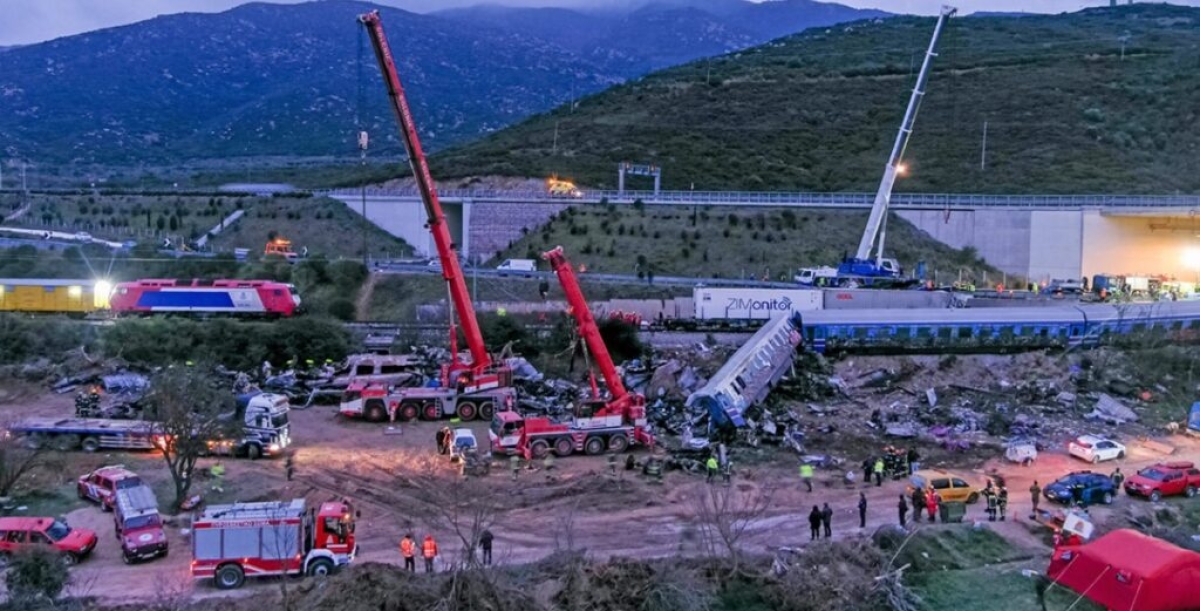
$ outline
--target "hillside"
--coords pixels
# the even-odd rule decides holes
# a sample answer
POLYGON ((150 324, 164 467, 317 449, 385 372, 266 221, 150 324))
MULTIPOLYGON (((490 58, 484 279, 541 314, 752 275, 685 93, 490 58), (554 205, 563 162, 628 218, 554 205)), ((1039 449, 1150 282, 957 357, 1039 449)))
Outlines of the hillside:
MULTIPOLYGON (((611 205, 606 208, 593 206, 569 208, 538 230, 530 232, 496 257, 498 262, 508 258, 538 258, 541 253, 561 244, 574 265, 584 264, 593 273, 674 275, 706 277, 790 279, 800 267, 835 265, 841 261, 847 250, 856 246, 866 222, 867 211, 749 208, 721 208, 697 210, 694 217, 691 207, 632 207, 611 205)), ((974 252, 955 250, 936 241, 906 222, 893 216, 888 222, 887 251, 908 268, 923 260, 931 274, 944 281, 958 277, 959 273, 979 278, 987 271, 996 280, 998 272, 979 259, 974 252)))
MULTIPOLYGON (((475 174, 542 176, 557 172, 592 187, 615 188, 618 161, 654 163, 664 167, 664 188, 874 191, 934 24, 931 18, 895 18, 806 32, 753 49, 658 72, 582 100, 575 108, 560 108, 478 141, 442 153, 435 157, 435 173, 441 177, 475 174)), ((1200 78, 1200 8, 1139 4, 1063 15, 953 19, 947 27, 906 158, 914 173, 897 186, 898 191, 955 192, 1194 192, 1200 189, 1200 175, 1193 170, 1200 134, 1195 106, 1200 78), (979 168, 983 122, 988 124, 986 168, 979 168)))
POLYGON ((355 17, 378 7, 426 146, 431 150, 480 137, 537 113, 659 67, 749 46, 810 26, 882 14, 804 0, 773 2, 770 10, 742 0, 730 2, 739 10, 719 16, 695 6, 657 6, 599 14, 570 11, 465 11, 447 15, 424 15, 347 0, 328 0, 293 4, 250 3, 216 14, 180 13, 0 52, 0 98, 8 112, 0 113, 0 135, 6 158, 33 159, 38 172, 66 170, 95 180, 113 170, 85 166, 148 163, 156 172, 179 162, 234 158, 210 171, 237 170, 250 158, 262 166, 298 158, 326 158, 330 164, 356 156, 355 135, 361 126, 372 134, 371 158, 399 156, 401 148, 371 46, 355 17))

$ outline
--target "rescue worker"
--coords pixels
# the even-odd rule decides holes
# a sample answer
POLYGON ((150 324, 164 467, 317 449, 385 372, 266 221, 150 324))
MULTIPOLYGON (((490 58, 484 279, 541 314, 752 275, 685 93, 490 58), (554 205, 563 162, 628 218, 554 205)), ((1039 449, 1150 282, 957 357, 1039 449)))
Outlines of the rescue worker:
POLYGON ((482 552, 482 560, 485 566, 490 566, 492 562, 492 553, 493 535, 488 529, 484 529, 480 536, 480 545, 482 552))
POLYGON ((910 447, 907 451, 906 456, 906 460, 908 464, 910 475, 914 474, 919 468, 920 455, 915 449, 910 447))
POLYGON ((926 510, 929 516, 929 522, 936 522, 941 499, 937 491, 931 488, 926 493, 926 510))
POLYGON ((542 279, 539 284, 538 290, 541 298, 544 302, 547 299, 549 290, 549 285, 548 280, 542 279))
POLYGON ((912 505, 915 523, 921 521, 921 516, 926 504, 925 491, 923 488, 917 487, 912 491, 912 505))
POLYGON ((516 455, 510 456, 510 466, 512 473, 512 480, 517 481, 520 468, 520 457, 516 455))
POLYGON ((906 517, 909 509, 904 494, 899 494, 898 513, 899 523, 902 528, 906 526, 906 517))
POLYGON ((1036 517, 1042 491, 1038 483, 1035 479, 1029 490, 1031 497, 1033 513, 1036 517))
POLYGON ((808 492, 812 492, 812 481, 814 474, 814 468, 811 464, 803 463, 799 467, 800 476, 807 489, 808 492))
MULTIPOLYGON (((858 502, 858 506, 860 521, 860 528, 865 528, 866 524, 867 504, 867 500, 864 493, 860 491, 860 498, 858 502)), ((905 497, 901 496, 902 500, 905 497)))
POLYGON ((870 485, 871 478, 871 474, 873 467, 874 462, 871 458, 867 458, 862 462, 863 478, 864 484, 870 485))
POLYGON ((877 488, 881 486, 885 469, 885 461, 881 458, 876 458, 873 469, 877 488))
POLYGON ((833 514, 833 511, 827 502, 823 506, 821 513, 821 519, 824 531, 824 535, 826 539, 831 538, 831 522, 833 514))
POLYGON ((438 554, 438 548, 436 543, 431 534, 427 534, 422 544, 422 552, 425 562, 425 568, 427 573, 433 572, 434 568, 434 560, 438 554))
MULTIPOLYGON (((615 454, 609 454, 607 461, 610 477, 617 478, 617 469, 618 459, 615 454)), ((709 478, 710 484, 715 471, 715 469, 710 469, 709 478)))
POLYGON ((412 533, 407 533, 400 543, 400 552, 404 560, 404 569, 415 573, 415 542, 412 533))
POLYGON ((1008 492, 1006 486, 1002 485, 999 488, 997 495, 997 503, 999 514, 999 521, 1005 521, 1008 501, 1008 492))
POLYGON ((732 461, 727 459, 724 463, 721 468, 723 483, 727 486, 731 484, 732 468, 732 461))
POLYGON ((223 492, 222 482, 225 469, 221 462, 218 462, 210 468, 210 474, 213 480, 212 486, 212 490, 216 492, 223 492))
POLYGON ((809 515, 810 531, 810 540, 815 540, 819 538, 821 529, 822 515, 820 508, 816 505, 814 505, 809 515))
POLYGON ((292 454, 290 454, 286 457, 284 467, 287 481, 292 481, 294 472, 294 458, 292 454))
POLYGON ((996 495, 990 488, 986 488, 983 492, 986 499, 986 512, 988 516, 988 521, 992 522, 996 521, 997 507, 997 500, 996 495))
POLYGON ((706 462, 706 468, 707 474, 706 483, 711 484, 718 472, 719 466, 717 459, 714 455, 710 455, 706 462))
POLYGON ((1111 475, 1111 480, 1113 484, 1116 489, 1116 493, 1119 493, 1122 487, 1125 477, 1118 466, 1111 475))

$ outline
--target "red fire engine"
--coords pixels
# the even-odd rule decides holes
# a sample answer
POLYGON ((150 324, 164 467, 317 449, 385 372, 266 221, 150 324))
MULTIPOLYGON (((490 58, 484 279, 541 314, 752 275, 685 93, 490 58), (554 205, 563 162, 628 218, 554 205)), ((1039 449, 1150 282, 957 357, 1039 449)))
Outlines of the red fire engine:
POLYGON ((567 422, 556 422, 544 417, 524 418, 515 411, 498 412, 493 419, 489 434, 494 453, 520 454, 528 459, 545 457, 552 449, 559 457, 578 452, 594 455, 607 451, 618 453, 625 451, 631 444, 653 447, 654 438, 647 428, 645 399, 641 394, 628 392, 620 378, 571 267, 559 247, 544 254, 558 277, 579 330, 604 379, 608 394, 603 396, 597 385, 594 373, 590 371, 591 394, 576 405, 573 417, 567 422))
POLYGON ((355 519, 358 515, 348 500, 325 502, 318 507, 307 507, 303 498, 287 502, 262 502, 209 506, 193 520, 191 573, 195 579, 212 578, 219 589, 239 588, 247 577, 284 575, 327 575, 351 562, 357 553, 355 538, 355 519))
MULTIPOLYGON (((512 387, 512 371, 502 364, 494 364, 486 348, 461 268, 418 135, 416 127, 377 10, 359 17, 369 34, 400 129, 401 135, 428 219, 428 227, 432 235, 453 305, 453 312, 449 331, 452 361, 442 365, 437 387, 426 387, 390 389, 381 385, 371 385, 359 390, 363 405, 372 400, 385 403, 390 416, 405 421, 419 417, 431 420, 453 415, 465 420, 477 418, 491 419, 493 412, 515 403, 516 392, 512 387), (458 317, 471 354, 469 361, 460 359, 457 348, 457 329, 452 317, 455 313, 458 317)), ((343 413, 352 414, 353 410, 346 408, 343 413)), ((364 411, 369 415, 378 411, 364 411)))

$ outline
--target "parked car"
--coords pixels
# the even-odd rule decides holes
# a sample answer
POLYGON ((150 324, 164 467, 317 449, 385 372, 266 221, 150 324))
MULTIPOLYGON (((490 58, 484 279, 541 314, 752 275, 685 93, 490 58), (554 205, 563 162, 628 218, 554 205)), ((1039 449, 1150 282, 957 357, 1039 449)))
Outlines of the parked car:
POLYGON ((1141 470, 1124 482, 1124 486, 1127 494, 1131 496, 1144 496, 1157 503, 1163 496, 1184 495, 1192 498, 1200 487, 1200 470, 1191 462, 1176 461, 1156 464, 1141 470))
POLYGON ((1122 459, 1126 457, 1126 446, 1102 436, 1094 435, 1082 435, 1068 443, 1069 454, 1094 464, 1102 461, 1122 459))
POLYGON ((131 564, 138 560, 168 555, 169 544, 164 530, 155 495, 149 486, 140 485, 134 487, 121 489, 117 491, 114 518, 115 533, 121 544, 123 562, 131 564))
POLYGON ((452 433, 452 441, 450 447, 450 457, 451 461, 459 461, 464 460, 465 455, 470 452, 476 451, 477 447, 477 441, 475 436, 471 430, 467 428, 456 428, 452 433))
POLYGON ((1049 501, 1065 504, 1071 504, 1075 498, 1075 491, 1077 487, 1081 488, 1079 493, 1081 502, 1085 505, 1100 504, 1111 504, 1119 492, 1110 477, 1103 474, 1086 471, 1078 471, 1069 474, 1047 485, 1043 490, 1044 497, 1049 501))
POLYGON ((979 489, 967 482, 965 478, 943 470, 927 469, 929 470, 919 470, 909 478, 912 485, 919 488, 933 488, 941 497, 944 502, 958 502, 973 503, 979 500, 979 489))
POLYGON ((80 477, 77 483, 77 493, 80 498, 98 503, 104 511, 112 511, 114 506, 116 491, 120 489, 135 487, 143 484, 139 476, 121 465, 111 465, 102 467, 80 477))
POLYGON ((90 530, 79 528, 72 528, 62 521, 44 517, 2 517, 0 521, 0 553, 8 555, 33 546, 48 546, 61 553, 67 562, 73 564, 81 560, 91 553, 97 543, 96 533, 90 530))

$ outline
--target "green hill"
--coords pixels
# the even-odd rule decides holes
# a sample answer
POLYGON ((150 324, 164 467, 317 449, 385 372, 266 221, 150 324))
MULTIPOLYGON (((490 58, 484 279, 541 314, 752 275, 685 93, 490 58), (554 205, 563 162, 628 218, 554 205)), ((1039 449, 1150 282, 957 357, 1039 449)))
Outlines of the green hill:
MULTIPOLYGON (((658 72, 539 116, 475 142, 436 155, 434 172, 441 178, 486 174, 540 176, 556 173, 593 187, 615 187, 617 162, 629 161, 662 165, 665 189, 778 189, 832 191, 874 191, 934 24, 931 18, 896 18, 807 31, 749 50, 658 72)), ((1142 4, 1052 16, 956 18, 947 25, 907 157, 914 173, 896 191, 955 192, 1080 192, 1163 193, 1200 191, 1200 173, 1193 171, 1200 131, 1196 108, 1200 85, 1200 9, 1142 4), (988 123, 986 168, 979 168, 984 121, 988 123)))

